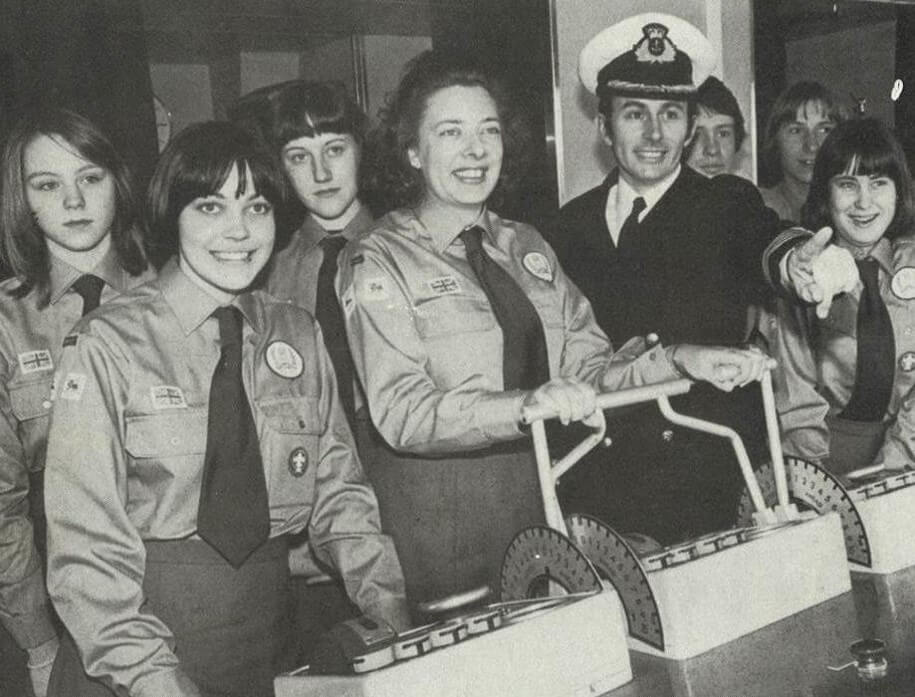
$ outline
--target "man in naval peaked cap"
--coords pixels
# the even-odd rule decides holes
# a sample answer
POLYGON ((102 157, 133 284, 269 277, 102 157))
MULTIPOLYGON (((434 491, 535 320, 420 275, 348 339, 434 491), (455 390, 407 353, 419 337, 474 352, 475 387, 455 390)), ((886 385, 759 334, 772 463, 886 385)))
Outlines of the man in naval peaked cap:
MULTIPOLYGON (((598 135, 617 163, 602 183, 562 207, 552 240, 564 269, 591 301, 599 324, 617 346, 635 336, 658 335, 662 343, 738 344, 747 340, 748 310, 769 292, 762 274, 761 253, 778 231, 777 216, 764 206, 755 186, 729 174, 709 179, 681 164, 681 155, 692 134, 697 89, 715 67, 716 53, 704 35, 690 23, 671 15, 646 12, 605 28, 588 42, 579 56, 579 76, 584 87, 598 98, 598 135)), ((652 402, 622 415, 610 415, 611 447, 598 450, 564 477, 560 493, 565 510, 592 513, 620 530, 645 533, 666 544, 732 526, 743 481, 728 440, 672 426, 652 402)), ((718 394, 697 385, 686 395, 673 399, 675 409, 736 428, 744 438, 752 459, 761 459, 765 431, 757 384, 718 394)))

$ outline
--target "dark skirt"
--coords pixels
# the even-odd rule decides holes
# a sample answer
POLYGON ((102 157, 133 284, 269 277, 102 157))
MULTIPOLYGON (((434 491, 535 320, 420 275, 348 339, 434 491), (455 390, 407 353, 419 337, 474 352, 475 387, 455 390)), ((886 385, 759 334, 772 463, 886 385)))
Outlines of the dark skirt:
POLYGON ((427 619, 415 608, 418 604, 485 585, 490 587, 492 600, 498 599, 503 556, 513 537, 523 528, 546 522, 530 438, 496 445, 483 450, 455 454, 440 458, 414 456, 396 452, 382 442, 380 436, 366 432, 372 425, 357 420, 357 439, 375 438, 372 458, 365 458, 364 466, 378 498, 383 528, 394 540, 405 576, 407 595, 414 621, 427 619))
MULTIPOLYGON (((205 697, 273 697, 273 678, 281 667, 276 664, 288 631, 287 597, 288 585, 287 545, 285 538, 276 538, 260 548, 237 571, 206 543, 198 540, 158 542, 146 542, 147 562, 144 584, 148 610, 169 627, 175 637, 176 651, 182 670, 196 683, 205 697)), ((66 635, 52 673, 49 697, 109 697, 114 693, 85 675, 71 638, 66 635)))

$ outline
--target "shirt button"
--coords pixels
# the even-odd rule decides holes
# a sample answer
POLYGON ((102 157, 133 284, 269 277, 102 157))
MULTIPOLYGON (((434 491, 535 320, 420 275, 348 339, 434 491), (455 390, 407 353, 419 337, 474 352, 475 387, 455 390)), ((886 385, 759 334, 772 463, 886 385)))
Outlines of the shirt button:
POLYGON ((50 409, 52 405, 51 401, 50 400, 46 400, 42 402, 42 407, 45 409, 50 409))
POLYGON ((176 436, 175 436, 170 439, 170 444, 174 445, 178 445, 180 441, 180 439, 176 436))
POLYGON ((674 437, 674 431, 670 429, 665 429, 661 434, 662 439, 666 442, 671 442, 674 437))
POLYGON ((914 329, 910 326, 906 326, 904 330, 904 335, 908 336, 912 335, 914 329))

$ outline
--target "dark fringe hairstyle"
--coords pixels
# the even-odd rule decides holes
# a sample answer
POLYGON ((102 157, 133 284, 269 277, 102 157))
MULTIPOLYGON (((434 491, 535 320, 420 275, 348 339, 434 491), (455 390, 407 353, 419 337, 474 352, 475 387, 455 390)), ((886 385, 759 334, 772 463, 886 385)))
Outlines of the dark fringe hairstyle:
POLYGON ((147 216, 156 259, 161 264, 178 251, 178 219, 183 209, 195 199, 208 196, 218 191, 226 181, 233 167, 238 170, 242 194, 245 184, 245 167, 250 168, 255 191, 276 207, 283 204, 285 191, 284 178, 274 158, 254 136, 235 124, 211 121, 194 124, 186 128, 171 140, 159 159, 147 192, 147 216))
POLYGON ((885 234, 889 240, 912 233, 912 226, 915 221, 915 203, 912 178, 902 146, 891 130, 876 118, 861 118, 844 122, 835 128, 827 137, 818 151, 808 196, 802 210, 802 222, 807 229, 816 230, 824 226, 833 224, 830 214, 830 180, 837 175, 843 174, 887 176, 894 181, 897 194, 897 203, 894 217, 885 234))

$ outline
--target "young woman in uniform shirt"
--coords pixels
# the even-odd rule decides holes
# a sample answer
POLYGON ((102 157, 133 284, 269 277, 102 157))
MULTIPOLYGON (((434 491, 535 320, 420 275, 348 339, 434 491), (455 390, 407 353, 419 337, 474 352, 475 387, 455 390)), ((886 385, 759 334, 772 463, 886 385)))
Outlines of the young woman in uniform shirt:
MULTIPOLYGON (((157 281, 132 292, 81 324, 65 341, 49 443, 46 496, 49 525, 48 590, 94 684, 132 697, 271 696, 277 653, 284 641, 285 592, 288 579, 286 534, 306 529, 316 558, 340 574, 354 603, 364 612, 403 628, 406 624, 403 579, 391 540, 381 534, 376 499, 362 472, 338 398, 332 369, 318 328, 306 310, 248 289, 271 255, 275 231, 273 208, 280 202, 281 173, 252 137, 231 124, 211 122, 192 126, 174 139, 161 157, 149 188, 150 226, 158 236, 177 238, 178 256, 163 267, 157 281)), ((62 647, 51 683, 50 695, 80 695, 71 662, 64 666, 62 647)))
POLYGON ((781 303, 776 357, 785 376, 785 388, 776 394, 786 454, 816 462, 839 474, 866 467, 899 469, 915 461, 912 439, 915 427, 911 396, 915 381, 915 243, 910 236, 915 219, 911 177, 902 148, 892 132, 880 122, 871 118, 848 121, 836 127, 819 150, 803 218, 805 227, 814 231, 828 225, 834 229, 833 243, 850 251, 858 264, 860 280, 855 290, 835 297, 827 317, 819 320, 812 306, 781 303))
POLYGON ((454 64, 431 52, 412 61, 390 103, 368 173, 370 183, 381 188, 394 209, 343 250, 337 283, 355 363, 364 386, 373 422, 388 445, 366 468, 379 496, 383 523, 395 539, 403 564, 411 605, 486 584, 497 592, 502 555, 519 529, 544 520, 532 449, 519 424, 522 406, 544 404, 555 409, 563 422, 594 417, 595 388, 603 391, 680 377, 717 378, 724 388, 758 377, 766 362, 760 354, 733 349, 700 349, 689 346, 614 353, 595 321, 589 303, 565 276, 549 246, 531 226, 501 218, 486 205, 503 172, 503 152, 510 157, 515 125, 496 84, 475 67, 454 64))
POLYGON ((154 276, 146 261, 138 229, 131 173, 106 136, 91 122, 73 111, 49 109, 25 117, 11 133, 4 149, 0 206, 0 246, 3 262, 14 276, 0 285, 0 478, 0 620, 17 644, 28 652, 33 691, 43 697, 58 643, 44 584, 45 528, 42 485, 53 378, 66 334, 83 314, 154 276))

